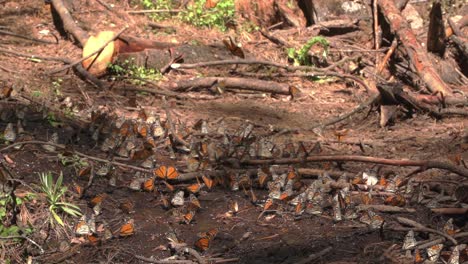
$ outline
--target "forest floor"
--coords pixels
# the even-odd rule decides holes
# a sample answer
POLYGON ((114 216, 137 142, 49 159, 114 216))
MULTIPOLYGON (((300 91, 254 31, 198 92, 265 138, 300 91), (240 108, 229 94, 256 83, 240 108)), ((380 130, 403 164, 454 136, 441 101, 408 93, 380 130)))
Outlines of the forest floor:
MULTIPOLYGON (((467 232, 466 215, 437 214, 430 208, 467 206, 453 193, 466 182, 466 178, 446 170, 432 169, 411 175, 407 184, 391 194, 382 182, 406 177, 418 167, 390 166, 369 163, 325 161, 309 163, 300 159, 319 155, 356 155, 401 160, 444 160, 464 167, 468 159, 468 119, 456 116, 437 119, 424 113, 399 114, 390 125, 381 128, 378 106, 371 106, 335 124, 321 128, 316 126, 352 110, 369 99, 368 91, 350 81, 331 77, 315 79, 304 77, 284 76, 260 77, 265 80, 301 87, 302 97, 235 90, 226 90, 221 93, 195 90, 180 92, 185 98, 163 97, 142 91, 133 91, 127 87, 153 87, 105 76, 100 79, 112 88, 101 90, 82 80, 70 70, 50 75, 50 71, 63 67, 63 63, 0 53, 0 89, 12 88, 11 96, 0 101, 2 132, 11 122, 17 130, 17 121, 22 123, 25 132, 19 133, 15 142, 29 141, 16 150, 5 142, 0 147, 4 169, 16 177, 15 195, 24 203, 0 218, 5 231, 9 221, 22 228, 20 233, 2 233, 18 239, 1 239, 0 263, 24 262, 30 256, 42 263, 146 263, 150 257, 156 263, 191 263, 195 261, 213 263, 392 263, 414 262, 401 248, 409 227, 401 228, 397 217, 408 218, 436 230, 443 230, 451 217, 457 232, 467 232), (111 151, 103 151, 103 137, 95 141, 91 127, 98 127, 102 121, 92 120, 91 113, 103 110, 128 116, 140 116, 143 109, 161 118, 163 130, 175 126, 179 134, 190 143, 202 138, 196 155, 191 144, 187 152, 166 134, 158 140, 152 157, 154 171, 163 166, 176 168, 180 175, 187 175, 187 180, 175 179, 166 184, 156 178, 154 192, 130 186, 134 183, 155 176, 141 167, 142 160, 120 157, 111 151), (244 163, 244 159, 259 160, 263 158, 243 157, 232 163, 211 147, 222 145, 223 132, 229 142, 267 139, 267 143, 257 143, 257 150, 270 143, 283 150, 280 157, 266 155, 266 159, 299 159, 279 169, 296 172, 300 182, 294 190, 296 195, 318 180, 325 182, 329 174, 334 180, 355 183, 342 194, 342 189, 323 190, 319 214, 308 214, 282 200, 276 202, 274 209, 265 210, 265 201, 273 192, 258 182, 256 174, 237 171, 264 169, 270 177, 279 177, 266 162, 263 166, 244 163), (39 173, 51 172, 55 179, 62 172, 67 189, 66 200, 79 206, 83 214, 93 217, 98 230, 90 237, 76 233, 80 218, 60 213, 64 227, 51 220, 46 200, 41 195, 39 173), (399 194, 405 201, 395 205, 412 210, 393 213, 375 211, 382 223, 372 227, 362 219, 365 214, 372 219, 375 215, 355 209, 364 204, 380 205, 399 194), (202 205, 200 209, 187 209, 188 200, 182 210, 164 207, 164 197, 170 200, 178 190, 185 190, 198 181, 203 187, 194 193, 202 205), (199 250, 194 245, 201 238, 209 238, 210 245, 197 261, 197 254, 174 252, 167 238, 175 233, 178 243, 199 250), (357 218, 338 220, 334 198, 339 195, 346 206, 340 211, 355 210, 357 218), (374 190, 362 176, 363 172, 376 177, 382 188, 374 190), (207 172, 225 170, 225 175, 211 175, 216 185, 207 189, 207 172), (41 142, 50 142, 53 133, 58 135, 57 148, 48 151, 41 142), (188 225, 183 216, 190 212, 197 212, 188 225), (134 223, 128 236, 121 228, 127 223, 134 223), (110 172, 99 175, 98 170, 110 165, 110 172), (286 146, 292 146, 295 154, 285 155, 286 146), (201 136, 200 124, 206 125, 208 132, 201 136), (213 237, 202 233, 217 229, 217 235, 213 237), (85 192, 76 194, 76 186, 85 187, 85 192), (245 173, 250 179, 246 184, 240 179, 245 173), (178 259, 161 261, 173 255, 180 255, 178 259), (104 236, 105 230, 109 230, 113 238, 104 236), (368 186, 368 190, 358 189, 357 185, 368 186), (81 171, 91 167, 91 175, 81 171), (96 197, 103 197, 102 201, 95 202, 96 197), (244 134, 252 126, 252 132, 244 134), (12 215, 18 219, 11 222, 12 215)), ((11 31, 54 41, 52 35, 61 36, 54 25, 49 5, 35 1, 7 1, 0 10, 0 25, 11 31)), ((223 46, 222 41, 230 32, 198 28, 170 19, 160 23, 175 30, 166 32, 148 27, 149 18, 144 15, 132 15, 130 33, 139 37, 174 43, 198 43, 223 46)), ((2 35, 0 49, 19 53, 78 60, 82 49, 60 36, 58 44, 48 44, 2 35)), ((95 1, 75 1, 74 15, 81 27, 92 32, 122 29, 125 21, 95 1)), ((288 64, 286 52, 256 31, 237 33, 246 57, 288 64)), ((160 82, 178 81, 203 76, 245 77, 246 73, 256 73, 265 68, 248 65, 227 66, 174 70, 161 77, 160 82)), ((367 41, 349 55, 373 56, 371 35, 367 41)), ((416 233, 417 241, 432 241, 435 234, 426 231, 416 233)), ((446 240, 441 256, 447 260, 453 249, 446 240)), ((121 127, 111 122, 121 136, 130 137, 121 127)), ((125 10, 123 1, 107 1, 125 10)), ((466 244, 466 236, 457 241, 466 244)), ((459 88, 468 94, 467 86, 459 88)))

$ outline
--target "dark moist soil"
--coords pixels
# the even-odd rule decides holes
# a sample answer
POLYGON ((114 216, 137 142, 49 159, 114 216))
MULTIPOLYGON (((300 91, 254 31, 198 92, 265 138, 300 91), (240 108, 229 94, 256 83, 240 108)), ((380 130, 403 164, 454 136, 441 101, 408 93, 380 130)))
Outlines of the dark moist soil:
MULTIPOLYGON (((112 239, 95 246, 91 245, 73 246, 69 249, 70 257, 62 263, 144 263, 133 255, 162 259, 172 255, 168 247, 167 233, 174 231, 179 239, 192 247, 198 238, 198 234, 217 227, 219 231, 205 255, 225 259, 238 258, 237 263, 296 263, 331 246, 331 251, 315 263, 383 263, 382 254, 393 244, 401 244, 405 233, 371 228, 358 221, 344 221, 335 223, 329 213, 319 216, 296 218, 293 214, 284 212, 276 214, 270 221, 261 216, 262 208, 251 203, 250 194, 241 190, 235 192, 219 186, 211 190, 203 189, 199 195, 202 206, 191 224, 181 224, 161 205, 160 194, 129 190, 128 184, 137 173, 130 169, 116 168, 112 173, 118 178, 116 187, 109 186, 107 177, 96 177, 82 198, 73 200, 84 212, 91 213, 90 199, 96 195, 106 193, 98 223, 107 223, 115 233, 126 219, 134 219, 136 231, 133 236, 112 239), (127 199, 135 203, 132 212, 128 213, 119 209, 119 204, 127 199), (231 201, 237 201, 240 211, 233 216, 226 216, 231 201)), ((310 128, 327 119, 349 111, 367 99, 367 94, 354 85, 332 81, 319 84, 303 79, 281 80, 300 83, 306 95, 304 99, 293 101, 283 95, 279 97, 227 94, 211 100, 169 101, 177 118, 193 124, 201 118, 211 123, 223 117, 226 128, 234 130, 243 125, 247 120, 256 126, 256 130, 267 133, 269 129, 295 129, 300 132, 284 134, 277 140, 312 143, 321 140, 324 153, 364 155, 389 158, 424 159, 448 158, 458 154, 462 160, 468 160, 468 145, 466 137, 468 120, 461 118, 447 118, 439 121, 420 114, 398 118, 394 125, 380 129, 377 111, 359 113, 339 125, 311 132, 310 128), (336 130, 348 129, 344 141, 337 141, 336 130), (366 142, 362 147, 352 142, 366 142)), ((69 96, 80 110, 87 108, 83 95, 87 94, 92 100, 92 106, 104 105, 116 108, 133 107, 136 100, 138 106, 152 106, 163 112, 161 98, 121 90, 99 91, 79 79, 71 71, 52 78, 42 73, 63 66, 54 62, 37 63, 27 59, 1 54, 0 85, 13 87, 18 93, 33 94, 37 92, 43 96, 35 101, 60 108, 60 101, 69 96), (60 95, 54 94, 52 82, 62 79, 60 95)), ((91 138, 91 133, 85 128, 79 129, 68 121, 55 128, 43 117, 49 112, 40 104, 33 103, 28 106, 25 129, 28 139, 47 141, 55 131, 59 134, 61 143, 74 150, 104 159, 109 158, 91 138)), ((26 145, 20 150, 9 150, 5 152, 14 162, 13 172, 28 185, 39 184, 38 172, 63 172, 66 186, 75 182, 84 185, 89 179, 77 177, 74 168, 62 165, 57 153, 45 152, 40 145, 26 145)), ((40 29, 48 29, 58 36, 47 5, 40 1, 6 1, 0 12, 0 26, 6 26, 12 31, 37 37, 40 29)), ((20 52, 55 57, 80 58, 81 50, 65 39, 60 39, 59 45, 43 45, 14 38, 4 38, 0 43, 2 47, 20 52)), ((177 33, 172 35, 154 34, 145 29, 146 17, 135 16, 134 35, 146 35, 166 41, 177 39, 180 43, 200 36, 200 41, 220 41, 221 34, 196 29, 176 23, 177 33)), ((121 21, 116 20, 97 3, 86 1, 74 1, 83 11, 74 13, 80 21, 86 21, 84 27, 96 31, 110 28, 111 21, 121 28, 121 21)), ((429 209, 412 203, 417 213, 402 215, 429 226, 441 228, 448 218, 431 213, 429 209)), ((255 51, 258 57, 276 57, 278 50, 269 55, 274 46, 260 42, 256 47, 254 41, 246 42, 244 50, 255 51)), ((422 173, 415 178, 419 180, 445 174, 447 183, 438 188, 450 190, 457 186, 451 180, 452 175, 444 171, 433 170, 422 173)), ((57 250, 58 240, 71 241, 63 237, 44 244, 51 264, 65 255, 57 250)), ((379 167, 346 162, 341 168, 356 174, 379 167)), ((18 110, 23 101, 9 100, 0 102, 4 112, 18 110)), ((381 172, 405 175, 410 172, 411 168, 381 167, 381 172)), ((184 161, 171 161, 166 150, 156 156, 158 163, 178 164, 184 161)), ((16 123, 16 117, 7 115, 0 123, 2 131, 10 121, 16 123)), ((466 229, 465 219, 454 220, 460 229, 466 229)), ((255 190, 260 200, 267 195, 267 190, 255 190)), ((398 214, 382 214, 391 223, 398 214)), ((71 228, 78 219, 66 218, 71 228)), ((123 8, 121 2, 107 1, 123 8)), ((166 78, 186 78, 176 74, 166 78)), ((338 170, 338 164, 333 164, 331 169, 338 170)))

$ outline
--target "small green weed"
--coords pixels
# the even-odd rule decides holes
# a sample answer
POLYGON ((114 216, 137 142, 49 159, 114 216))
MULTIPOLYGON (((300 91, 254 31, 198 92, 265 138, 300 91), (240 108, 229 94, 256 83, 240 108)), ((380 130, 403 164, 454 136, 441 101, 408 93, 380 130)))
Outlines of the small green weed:
POLYGON ((53 112, 48 112, 46 118, 46 119, 51 126, 53 127, 57 127, 61 125, 63 123, 58 120, 53 112))
POLYGON ((295 48, 291 48, 287 49, 288 57, 294 61, 294 65, 296 66, 303 65, 310 65, 310 59, 308 55, 308 51, 316 44, 320 44, 324 47, 324 51, 322 55, 325 59, 327 57, 328 53, 328 51, 329 43, 327 39, 321 36, 315 36, 307 41, 307 42, 301 49, 297 50, 295 48))
POLYGON ((2 225, 8 212, 7 211, 8 205, 12 205, 14 201, 16 204, 16 206, 21 206, 26 200, 33 199, 35 195, 33 194, 29 194, 23 198, 15 197, 15 201, 12 195, 8 194, 3 194, 0 198, 0 237, 18 236, 20 235, 20 231, 25 232, 28 234, 32 233, 33 229, 31 228, 26 228, 22 230, 16 225, 6 226, 2 225))
POLYGON ((63 186, 62 187, 63 175, 61 172, 56 182, 54 184, 52 173, 48 172, 39 174, 41 183, 41 190, 46 196, 47 201, 49 205, 50 218, 49 216, 51 225, 54 225, 54 220, 62 226, 64 226, 64 222, 57 212, 62 211, 69 215, 77 217, 82 215, 79 207, 71 203, 63 202, 65 192, 67 191, 67 187, 63 186))
POLYGON ((112 64, 108 66, 109 72, 112 74, 119 76, 124 76, 132 79, 133 83, 139 85, 143 84, 144 80, 157 81, 161 80, 163 76, 158 70, 135 65, 130 61, 126 60, 123 64, 112 64))
MULTIPOLYGON (((151 10, 171 10, 173 7, 172 0, 141 0, 141 3, 144 8, 144 9, 151 10)), ((171 17, 171 13, 169 12, 163 12, 161 13, 151 13, 150 12, 149 17, 156 21, 160 21, 171 17)))
POLYGON ((189 5, 185 11, 179 14, 181 20, 185 22, 201 28, 211 28, 215 27, 223 31, 227 31, 228 25, 234 23, 235 13, 235 4, 234 0, 220 0, 214 8, 207 9, 204 7, 206 0, 195 0, 193 4, 189 5))

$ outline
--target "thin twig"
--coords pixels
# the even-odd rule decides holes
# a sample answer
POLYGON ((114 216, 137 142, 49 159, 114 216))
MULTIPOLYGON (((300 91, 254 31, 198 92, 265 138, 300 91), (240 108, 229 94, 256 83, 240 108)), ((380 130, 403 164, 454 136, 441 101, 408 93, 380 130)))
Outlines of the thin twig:
MULTIPOLYGON (((126 164, 118 162, 100 158, 88 155, 85 154, 77 151, 73 151, 73 154, 75 154, 82 157, 101 162, 108 163, 113 165, 131 169, 147 173, 151 173, 151 171, 147 169, 140 167, 126 164)), ((0 153, 19 145, 33 144, 46 145, 50 145, 60 149, 66 149, 66 145, 57 144, 49 142, 41 141, 26 141, 22 142, 17 142, 10 145, 1 149, 0 148, 0 153)))
POLYGON ((178 13, 184 11, 181 9, 154 9, 150 10, 143 10, 129 11, 125 11, 129 14, 138 14, 155 13, 178 13))
POLYGON ((37 243, 28 237, 26 236, 4 236, 6 237, 0 236, 0 239, 14 239, 19 238, 28 240, 29 242, 33 244, 39 248, 41 254, 44 254, 45 252, 43 248, 37 243))
POLYGON ((58 40, 57 38, 56 42, 48 41, 34 38, 26 36, 25 36, 11 32, 3 30, 0 30, 0 34, 12 36, 28 40, 41 43, 48 44, 58 44, 58 40))

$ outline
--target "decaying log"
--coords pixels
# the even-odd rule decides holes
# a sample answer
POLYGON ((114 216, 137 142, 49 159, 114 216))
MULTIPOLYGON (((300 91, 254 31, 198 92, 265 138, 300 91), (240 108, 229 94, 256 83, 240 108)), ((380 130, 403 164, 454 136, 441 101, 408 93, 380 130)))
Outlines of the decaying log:
POLYGON ((198 78, 192 79, 176 82, 171 84, 171 88, 176 91, 183 91, 187 90, 191 88, 209 88, 215 86, 219 86, 220 88, 233 89, 248 90, 264 92, 276 94, 290 95, 290 90, 287 84, 280 83, 255 79, 240 78, 230 77, 206 77, 204 78, 198 78))
POLYGON ((407 21, 401 16, 399 11, 392 0, 381 0, 378 4, 391 27, 393 32, 397 35, 399 39, 402 43, 408 55, 409 59, 420 77, 426 84, 428 89, 432 92, 439 92, 445 95, 451 95, 452 93, 451 89, 446 85, 432 65, 427 53, 424 52, 424 48, 420 45, 416 37, 412 31, 407 21))

